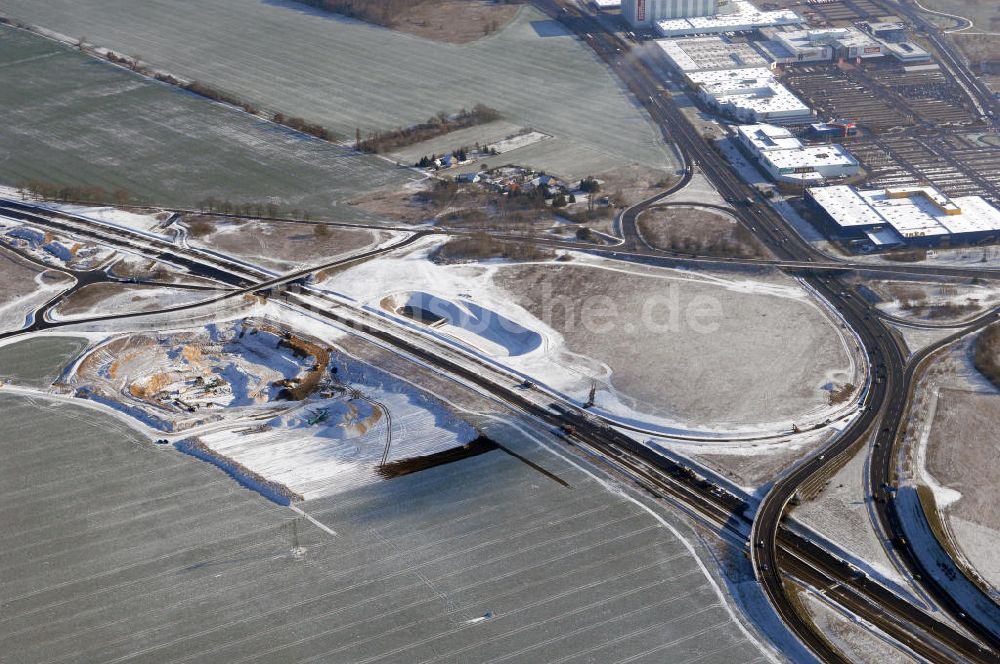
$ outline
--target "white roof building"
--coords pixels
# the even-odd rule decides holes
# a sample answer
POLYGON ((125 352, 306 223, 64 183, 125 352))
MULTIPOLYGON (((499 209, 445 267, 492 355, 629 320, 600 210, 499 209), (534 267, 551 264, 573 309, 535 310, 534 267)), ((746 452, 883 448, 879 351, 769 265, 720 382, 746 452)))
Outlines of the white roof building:
POLYGON ((792 31, 788 32, 776 32, 771 35, 771 41, 776 43, 767 49, 779 64, 802 62, 827 61, 838 57, 845 59, 883 57, 887 51, 881 43, 862 31, 852 27, 792 31))
POLYGON ((711 16, 699 16, 667 19, 656 21, 656 29, 663 37, 671 37, 714 34, 751 31, 763 27, 789 25, 802 25, 806 22, 792 10, 761 11, 746 0, 732 0, 725 6, 720 3, 719 13, 711 16))
POLYGON ((776 181, 798 184, 821 184, 825 179, 845 177, 857 174, 860 169, 859 162, 842 146, 834 144, 811 146, 805 145, 785 128, 764 124, 737 126, 738 140, 755 159, 760 166, 776 181))
POLYGON ((954 241, 971 241, 1000 235, 1000 211, 980 196, 969 196, 952 199, 932 187, 908 187, 860 191, 846 185, 808 189, 809 197, 823 209, 837 227, 844 231, 865 234, 876 244, 885 244, 886 229, 891 229, 902 242, 937 244, 943 240, 954 241))
POLYGON ((905 41, 901 42, 887 42, 883 43, 884 51, 898 60, 904 63, 912 63, 929 62, 931 59, 931 54, 920 46, 910 41, 905 41))
POLYGON ((729 10, 730 0, 622 0, 622 16, 634 28, 649 28, 658 21, 665 19, 680 19, 688 17, 710 16, 729 10))
POLYGON ((740 120, 755 122, 799 123, 813 120, 811 109, 780 83, 768 67, 698 71, 686 73, 687 78, 694 84, 705 101, 740 120))
POLYGON ((768 61, 754 47, 747 43, 731 43, 718 36, 677 39, 661 39, 656 42, 674 67, 684 73, 693 71, 761 67, 768 66, 768 61))

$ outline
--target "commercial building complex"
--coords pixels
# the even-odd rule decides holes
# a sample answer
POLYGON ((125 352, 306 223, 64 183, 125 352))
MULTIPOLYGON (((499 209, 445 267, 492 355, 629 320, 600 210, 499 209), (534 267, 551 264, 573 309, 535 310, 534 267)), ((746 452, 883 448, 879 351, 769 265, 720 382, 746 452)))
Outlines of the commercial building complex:
POLYGON ((869 35, 855 28, 831 28, 815 30, 801 30, 789 32, 773 31, 764 31, 765 36, 769 37, 768 41, 761 42, 760 46, 774 63, 783 64, 826 61, 837 59, 861 59, 883 57, 887 51, 881 43, 869 35))
POLYGON ((737 139, 742 149, 775 181, 794 184, 820 184, 829 179, 846 177, 855 175, 861 170, 858 161, 842 146, 835 144, 812 146, 805 145, 786 128, 765 124, 737 126, 737 139))
POLYGON ((711 15, 691 15, 675 18, 662 18, 654 22, 655 30, 664 37, 671 37, 739 32, 746 32, 769 26, 798 26, 804 24, 804 20, 794 12, 789 10, 779 10, 761 11, 746 0, 731 0, 725 4, 720 0, 718 12, 711 15))
POLYGON ((889 42, 884 44, 886 53, 905 64, 926 63, 931 61, 931 54, 926 50, 913 42, 907 41, 901 42, 889 42))
POLYGON ((871 22, 862 25, 870 34, 885 43, 899 43, 907 40, 906 28, 904 24, 896 22, 871 22))
POLYGON ((656 41, 672 65, 682 73, 698 71, 747 68, 760 68, 768 66, 768 61, 749 43, 730 43, 717 36, 677 39, 662 39, 656 41))
POLYGON ((828 234, 851 245, 879 249, 908 245, 923 246, 993 242, 1000 236, 1000 212, 982 197, 968 196, 952 199, 932 187, 907 187, 871 190, 858 190, 849 186, 831 186, 808 189, 806 199, 819 213, 819 222, 828 234))
POLYGON ((623 17, 634 27, 651 27, 662 19, 671 19, 685 17, 699 17, 716 15, 720 10, 724 11, 728 8, 729 0, 622 0, 621 4, 623 17))
POLYGON ((811 109, 780 83, 768 67, 696 71, 687 73, 686 77, 706 103, 740 122, 749 123, 765 122, 783 124, 810 122, 813 118, 811 109))

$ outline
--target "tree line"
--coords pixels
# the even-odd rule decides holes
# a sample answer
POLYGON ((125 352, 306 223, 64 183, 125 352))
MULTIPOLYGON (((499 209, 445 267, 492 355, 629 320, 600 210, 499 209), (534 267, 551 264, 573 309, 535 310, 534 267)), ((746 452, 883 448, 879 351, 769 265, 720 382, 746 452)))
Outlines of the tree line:
POLYGON ((296 0, 307 5, 385 27, 394 27, 396 16, 421 4, 426 0, 296 0))
POLYGON ((973 356, 975 367, 996 386, 1000 389, 1000 325, 994 324, 984 330, 976 339, 973 356))
MULTIPOLYGON (((365 21, 379 26, 392 28, 398 26, 398 18, 410 10, 429 1, 427 0, 296 0, 301 3, 320 9, 365 21)), ((499 27, 495 19, 486 26, 485 33, 489 34, 496 31, 499 27)), ((493 0, 493 4, 519 4, 525 0, 493 0)))
MULTIPOLYGON (((109 51, 104 55, 108 61, 126 67, 135 72, 155 79, 166 84, 181 88, 199 96, 235 107, 253 115, 261 114, 258 106, 239 97, 197 80, 185 82, 167 73, 154 71, 142 64, 138 59, 109 51)), ((333 141, 338 138, 335 133, 319 124, 311 122, 297 116, 288 116, 280 112, 275 112, 270 119, 276 123, 323 140, 333 141)), ((83 38, 78 42, 83 49, 83 38)))
POLYGON ((456 114, 450 115, 442 111, 425 122, 410 126, 383 131, 370 131, 366 137, 362 137, 360 129, 356 130, 356 147, 359 151, 371 153, 382 153, 427 140, 461 129, 498 120, 500 116, 499 111, 482 104, 476 104, 472 110, 463 109, 456 114))
POLYGON ((23 198, 63 202, 114 205, 120 207, 140 204, 139 200, 127 190, 119 188, 110 191, 102 187, 94 185, 72 185, 60 184, 38 180, 30 180, 17 183, 18 194, 23 198))

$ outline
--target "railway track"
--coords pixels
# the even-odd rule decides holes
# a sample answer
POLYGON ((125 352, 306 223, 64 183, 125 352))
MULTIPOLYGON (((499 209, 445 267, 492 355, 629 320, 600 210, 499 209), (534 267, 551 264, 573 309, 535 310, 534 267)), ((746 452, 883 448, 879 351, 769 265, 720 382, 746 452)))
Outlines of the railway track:
MULTIPOLYGON (((753 521, 748 515, 749 507, 745 500, 710 482, 691 467, 666 459, 602 422, 592 422, 571 407, 537 403, 521 394, 513 387, 522 377, 508 373, 499 373, 496 367, 482 363, 470 363, 470 359, 450 348, 428 348, 426 338, 416 341, 400 335, 400 331, 387 331, 386 319, 347 306, 328 295, 311 291, 296 281, 319 268, 315 267, 242 287, 222 297, 261 291, 268 288, 287 288, 286 299, 292 305, 364 334, 489 392, 515 408, 554 428, 564 427, 568 422, 576 428, 571 442, 599 454, 656 496, 669 498, 734 535, 744 538, 753 521)), ((858 581, 843 573, 845 562, 817 547, 808 547, 781 528, 778 537, 780 550, 809 551, 809 558, 826 577, 847 585, 858 581)), ((895 598, 891 608, 902 624, 911 623, 926 631, 939 631, 962 652, 975 652, 975 645, 959 633, 929 617, 899 598, 895 598)), ((895 596, 874 582, 867 582, 868 590, 857 596, 850 610, 879 619, 870 609, 877 596, 885 600, 895 596)), ((412 236, 395 245, 345 259, 337 263, 355 262, 414 241, 417 236, 412 236)), ((155 255, 162 249, 151 245, 138 250, 127 235, 113 240, 140 253, 155 255)), ((913 629, 893 628, 898 631, 895 638, 912 640, 913 629)), ((108 242, 98 227, 89 231, 108 242)), ((93 319, 108 320, 124 317, 116 315, 93 319)), ((203 303, 183 307, 192 310, 203 303)), ((242 277, 229 275, 234 282, 242 277)), ((970 661, 988 661, 970 657, 970 661)), ((193 261, 204 260, 187 256, 193 261)))
MULTIPOLYGON (((622 46, 596 23, 588 24, 581 13, 569 19, 579 21, 587 42, 610 64, 659 125, 691 162, 696 155, 699 167, 725 197, 737 203, 754 194, 704 142, 675 105, 662 97, 656 76, 639 61, 624 62, 620 57, 622 46)), ((830 661, 843 661, 803 618, 785 594, 778 555, 785 507, 795 488, 828 471, 823 454, 808 461, 786 482, 764 500, 754 522, 761 546, 750 547, 758 576, 778 611, 801 640, 830 661)), ((257 269, 258 283, 251 267, 210 252, 195 252, 127 230, 116 229, 132 251, 148 252, 160 260, 237 287, 236 294, 281 286, 298 277, 270 278, 257 269)), ((775 212, 765 205, 737 206, 730 212, 768 246, 778 259, 768 264, 815 271, 857 269, 839 262, 833 263, 798 237, 775 212)), ((889 330, 844 295, 846 288, 836 280, 827 283, 814 274, 803 278, 837 308, 866 341, 872 366, 884 367, 891 341, 889 330)), ((887 387, 873 389, 865 412, 875 414, 859 418, 849 432, 826 451, 832 460, 849 449, 884 410, 887 387)), ((106 241, 107 229, 93 232, 75 216, 48 212, 44 220, 34 219, 50 227, 106 241)), ((970 661, 997 661, 994 654, 957 633, 949 635, 952 646, 970 661)), ((990 271, 941 268, 914 269, 908 266, 884 271, 965 276, 992 275, 990 271)), ((712 489, 679 492, 678 499, 698 506, 708 514, 721 508, 703 493, 712 489)), ((721 264, 722 260, 677 259, 653 253, 641 256, 644 260, 662 262, 682 260, 710 266, 721 264)), ((4 203, 4 213, 31 222, 32 216, 23 204, 4 203)), ((538 3, 553 9, 565 23, 570 12, 554 1, 543 0, 538 3)), ((922 612, 911 606, 897 607, 907 620, 920 622, 922 612)), ((857 580, 833 574, 834 579, 860 593, 857 580)), ((446 371, 456 370, 439 356, 425 357, 446 371)), ((631 456, 639 456, 638 446, 610 448, 631 456)), ((974 623, 969 629, 988 642, 991 635, 974 623)), ((932 589, 936 600, 949 607, 947 596, 942 602, 941 589, 932 589)), ((362 330, 377 337, 376 327, 364 322, 362 330)), ((614 257, 639 257, 625 252, 606 251, 614 257)), ((927 657, 933 661, 951 661, 930 653, 927 657)), ((891 411, 889 417, 900 417, 901 411, 891 411)), ((95 320, 108 320, 119 316, 109 316, 95 320)), ((883 629, 895 629, 888 622, 883 629)))
MULTIPOLYGON (((870 308, 849 295, 847 286, 834 277, 825 279, 807 275, 803 277, 816 292, 833 305, 862 340, 875 378, 865 397, 865 410, 834 442, 799 465, 775 484, 759 506, 752 530, 752 541, 760 545, 751 547, 755 571, 774 608, 794 633, 818 655, 830 663, 846 661, 807 621, 789 597, 782 578, 777 539, 788 504, 798 488, 829 473, 831 468, 855 448, 881 419, 898 425, 903 413, 897 401, 904 366, 898 361, 902 353, 890 331, 870 308), (889 400, 890 386, 895 397, 889 400)), ((619 76, 667 136, 675 142, 688 163, 696 158, 703 171, 720 193, 732 202, 755 196, 710 147, 706 145, 673 102, 660 96, 656 75, 638 57, 626 63, 618 56, 626 45, 577 8, 555 0, 537 0, 588 42, 619 76)), ((781 260, 817 260, 818 252, 795 233, 776 212, 765 205, 735 206, 733 214, 781 260)), ((1000 640, 988 627, 967 617, 947 591, 933 581, 921 584, 937 602, 984 643, 962 653, 972 661, 1000 661, 1000 640)), ((933 661, 952 662, 952 655, 939 653, 929 658, 933 661)), ((873 458, 873 465, 885 464, 884 472, 889 474, 888 457, 873 458)), ((900 524, 883 519, 885 529, 895 534, 900 524)))

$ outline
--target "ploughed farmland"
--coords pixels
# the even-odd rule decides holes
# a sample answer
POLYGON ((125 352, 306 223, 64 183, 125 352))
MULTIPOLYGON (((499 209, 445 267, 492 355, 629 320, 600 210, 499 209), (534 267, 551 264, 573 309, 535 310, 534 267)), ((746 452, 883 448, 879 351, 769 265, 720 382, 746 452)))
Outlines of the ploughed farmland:
POLYGON ((191 206, 209 197, 240 203, 271 202, 288 212, 296 209, 328 214, 335 202, 413 175, 375 157, 359 155, 343 147, 299 134, 186 92, 141 77, 27 32, 0 26, 0 67, 5 85, 0 86, 0 105, 5 111, 0 129, 0 144, 3 148, 0 182, 11 185, 30 180, 100 187, 106 191, 125 190, 135 198, 162 205, 191 206))
POLYGON ((25 0, 4 1, 2 13, 72 36, 85 35, 88 42, 136 57, 181 77, 198 80, 267 109, 303 117, 353 139, 356 127, 363 131, 412 125, 442 111, 450 113, 482 103, 499 110, 506 121, 553 135, 555 139, 510 153, 510 159, 568 177, 586 176, 630 162, 671 168, 673 158, 647 117, 629 101, 612 76, 587 46, 565 32, 559 23, 526 6, 508 26, 492 36, 465 45, 445 44, 358 22, 292 2, 248 0, 182 0, 136 3, 125 0, 52 0, 42 3, 25 0))

